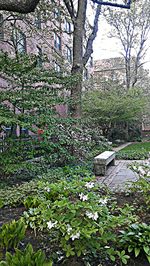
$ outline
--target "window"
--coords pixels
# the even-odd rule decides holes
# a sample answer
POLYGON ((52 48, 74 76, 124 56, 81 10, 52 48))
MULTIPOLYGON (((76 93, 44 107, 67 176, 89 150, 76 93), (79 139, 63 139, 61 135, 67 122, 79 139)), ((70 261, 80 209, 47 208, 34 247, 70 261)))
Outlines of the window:
POLYGON ((59 50, 61 50, 61 40, 60 36, 58 36, 55 32, 54 34, 54 47, 59 50))
POLYGON ((24 33, 17 29, 14 29, 13 32, 13 41, 16 49, 18 53, 25 53, 26 51, 26 37, 24 33))
POLYGON ((37 67, 42 67, 43 59, 42 61, 43 52, 42 54, 42 49, 41 48, 37 46, 38 53, 37 60, 37 67))
POLYGON ((35 19, 35 26, 37 29, 41 29, 41 17, 40 13, 38 13, 35 19))
POLYGON ((3 16, 4 15, 0 14, 0 40, 3 40, 4 38, 3 24, 3 16))
POLYGON ((57 8, 55 8, 54 11, 54 18, 56 19, 60 18, 60 10, 57 8))
POLYGON ((61 68, 60 65, 55 62, 54 64, 54 68, 56 72, 61 72, 61 68))
POLYGON ((66 20, 65 23, 65 29, 67 33, 71 33, 71 23, 70 22, 66 20))
POLYGON ((72 52, 71 47, 70 49, 67 45, 66 48, 66 52, 67 50, 66 56, 68 61, 71 62, 72 62, 72 52))

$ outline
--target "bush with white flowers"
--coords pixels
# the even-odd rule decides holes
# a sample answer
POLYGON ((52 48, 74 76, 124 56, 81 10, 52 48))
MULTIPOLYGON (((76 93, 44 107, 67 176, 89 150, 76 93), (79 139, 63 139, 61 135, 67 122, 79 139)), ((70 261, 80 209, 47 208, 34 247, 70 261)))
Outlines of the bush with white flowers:
POLYGON ((116 231, 123 226, 127 226, 137 219, 130 209, 123 212, 119 208, 115 215, 116 207, 116 203, 111 200, 107 190, 102 187, 95 180, 90 177, 81 180, 75 179, 69 182, 65 180, 58 183, 48 184, 48 182, 40 182, 39 186, 39 190, 42 191, 40 198, 41 202, 39 206, 30 212, 30 208, 25 214, 25 219, 28 225, 37 230, 42 230, 50 236, 50 245, 54 245, 58 247, 65 257, 75 256, 82 257, 86 256, 88 254, 94 254, 99 251, 104 249, 104 250, 111 259, 110 251, 104 247, 114 242, 114 256, 115 254, 115 246, 117 242, 116 231))

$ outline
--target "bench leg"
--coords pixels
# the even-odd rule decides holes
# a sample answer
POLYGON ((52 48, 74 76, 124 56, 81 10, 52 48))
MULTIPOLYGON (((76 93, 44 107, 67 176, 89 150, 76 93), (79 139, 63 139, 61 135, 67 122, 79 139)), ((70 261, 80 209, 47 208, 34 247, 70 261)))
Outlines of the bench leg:
POLYGON ((100 175, 104 176, 106 172, 106 166, 104 165, 94 164, 94 171, 95 175, 99 176, 100 175))
POLYGON ((115 164, 115 159, 113 159, 110 163, 109 165, 112 166, 116 165, 115 164))

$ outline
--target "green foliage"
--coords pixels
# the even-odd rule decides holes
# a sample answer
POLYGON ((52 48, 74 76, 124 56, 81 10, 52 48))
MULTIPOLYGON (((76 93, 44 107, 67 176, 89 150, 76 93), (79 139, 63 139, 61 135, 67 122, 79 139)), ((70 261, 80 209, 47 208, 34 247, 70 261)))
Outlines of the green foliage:
POLYGON ((5 248, 6 250, 18 247, 18 246, 20 242, 24 237, 25 236, 25 232, 26 228, 24 222, 22 220, 18 220, 18 221, 13 220, 13 221, 9 223, 3 224, 0 230, 1 248, 5 248))
POLYGON ((141 160, 149 158, 150 146, 150 142, 144 142, 142 143, 143 142, 139 143, 132 144, 124 148, 120 151, 117 153, 117 157, 120 159, 122 159, 141 160))
POLYGON ((117 152, 117 157, 118 159, 129 160, 143 160, 148 158, 149 156, 147 152, 148 151, 143 150, 139 151, 141 150, 133 151, 128 150, 130 151, 126 151, 120 150, 122 151, 117 152))
POLYGON ((133 163, 135 164, 131 165, 131 169, 137 173, 139 177, 140 177, 138 181, 133 183, 130 189, 132 193, 139 193, 140 195, 141 196, 137 198, 137 200, 140 206, 140 208, 145 208, 146 205, 146 209, 149 210, 150 208, 150 198, 149 194, 150 188, 150 168, 149 164, 145 165, 133 163), (142 205, 141 203, 142 201, 142 205))
MULTIPOLYGON (((72 76, 63 77, 52 72, 41 69, 39 74, 39 70, 36 66, 36 57, 27 55, 15 58, 11 58, 6 54, 0 54, 0 68, 3 73, 5 73, 6 79, 10 77, 13 82, 13 89, 10 83, 10 90, 2 90, 0 97, 0 116, 2 119, 0 123, 2 127, 9 126, 11 130, 9 138, 6 137, 4 143, 2 143, 3 152, 1 153, 0 164, 3 178, 18 174, 18 173, 26 168, 26 162, 28 159, 28 176, 33 177, 35 169, 32 169, 32 159, 42 157, 44 162, 43 166, 46 172, 47 165, 52 166, 64 165, 71 162, 75 161, 78 157, 76 152, 80 144, 78 140, 78 134, 81 134, 80 130, 74 126, 74 120, 70 118, 60 117, 57 111, 57 107, 64 107, 68 104, 68 100, 64 99, 64 96, 60 96, 65 89, 69 88, 76 81, 76 77, 72 76), (14 133, 16 126, 30 130, 35 137, 25 137, 22 132, 22 130, 19 139, 14 133), (41 135, 38 135, 38 130, 42 131, 41 135)), ((43 170, 40 164, 37 171, 42 172, 43 170)))
POLYGON ((19 205, 30 195, 36 195, 38 189, 37 182, 38 181, 30 181, 29 183, 25 183, 21 185, 16 187, 0 189, 0 207, 9 206, 15 206, 19 205))
POLYGON ((31 244, 28 244, 24 250, 25 251, 22 251, 18 249, 16 249, 14 254, 12 256, 12 254, 8 252, 6 253, 6 257, 5 261, 1 261, 0 264, 0 266, 12 266, 16 265, 23 266, 52 266, 52 262, 46 262, 45 258, 45 254, 40 250, 39 250, 36 252, 34 252, 31 244))
POLYGON ((36 207, 40 204, 39 203, 38 197, 34 196, 28 196, 23 202, 24 205, 27 209, 31 208, 36 207))
MULTIPOLYGON (((54 250, 59 247, 60 251, 64 253, 66 257, 72 257, 77 256, 82 258, 87 254, 91 254, 92 256, 103 249, 109 255, 108 251, 104 247, 108 245, 109 246, 112 241, 117 249, 117 242, 115 230, 136 221, 136 216, 133 215, 132 210, 133 209, 128 206, 123 209, 117 209, 117 215, 113 214, 116 209, 116 203, 111 201, 107 190, 98 184, 89 175, 81 180, 78 175, 72 175, 72 180, 68 174, 69 179, 56 183, 51 184, 40 181, 39 185, 39 189, 46 192, 38 199, 41 201, 38 207, 29 208, 29 210, 23 213, 25 221, 34 231, 41 230, 48 234, 50 243, 53 246, 54 250)), ((115 258, 119 257, 125 263, 127 258, 125 254, 114 252, 115 258)))
POLYGON ((78 176, 79 179, 83 177, 84 176, 88 176, 88 177, 93 175, 91 168, 93 166, 84 165, 86 166, 74 166, 70 167, 68 166, 56 168, 54 168, 47 170, 47 173, 43 174, 37 178, 33 181, 27 182, 18 186, 9 187, 1 189, 0 190, 0 207, 11 206, 17 206, 23 204, 27 207, 37 201, 36 197, 35 198, 32 196, 36 196, 37 194, 42 194, 44 190, 39 190, 38 187, 38 181, 42 179, 43 181, 51 183, 55 183, 65 179, 70 180, 70 181, 78 176))
POLYGON ((149 152, 150 152, 150 142, 142 142, 138 143, 133 143, 129 145, 123 149, 124 151, 133 150, 133 151, 136 150, 141 150, 141 149, 146 151, 149 152))
POLYGON ((136 223, 135 224, 131 224, 126 230, 122 230, 121 232, 121 236, 119 236, 120 240, 120 244, 123 245, 121 246, 127 249, 129 253, 134 252, 135 257, 140 256, 138 255, 142 252, 144 252, 149 262, 150 262, 150 225, 148 225, 144 223, 140 224, 136 223))
POLYGON ((146 101, 140 90, 136 89, 130 89, 127 93, 124 89, 113 88, 110 90, 100 90, 90 91, 86 93, 83 99, 83 108, 85 119, 90 118, 91 122, 99 125, 103 131, 107 136, 111 135, 110 130, 119 129, 119 131, 121 127, 122 133, 126 130, 126 124, 132 124, 141 122, 142 112, 145 107, 146 109, 146 101))

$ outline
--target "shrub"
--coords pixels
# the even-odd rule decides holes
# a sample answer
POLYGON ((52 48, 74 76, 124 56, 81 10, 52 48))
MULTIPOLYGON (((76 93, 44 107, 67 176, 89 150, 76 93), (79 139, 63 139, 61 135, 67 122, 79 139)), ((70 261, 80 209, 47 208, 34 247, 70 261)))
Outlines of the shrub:
POLYGON ((82 179, 77 175, 77 177, 73 176, 72 179, 65 180, 60 182, 51 184, 43 182, 39 182, 39 188, 45 191, 41 198, 41 202, 37 208, 29 208, 29 210, 24 213, 24 219, 27 225, 34 229, 34 231, 41 230, 49 235, 49 242, 53 250, 59 247, 60 253, 63 254, 63 258, 68 257, 78 257, 82 258, 89 255, 93 256, 97 253, 102 251, 113 260, 119 257, 125 263, 127 258, 125 253, 120 253, 117 250, 116 230, 124 225, 127 225, 136 221, 136 217, 132 213, 132 208, 126 206, 123 210, 118 208, 117 215, 113 214, 116 207, 116 203, 112 203, 107 190, 106 190, 98 184, 90 176, 82 179), (104 246, 108 246, 113 242, 113 247, 111 252, 104 246))
POLYGON ((25 232, 26 228, 25 225, 22 220, 18 220, 18 221, 13 220, 13 221, 9 223, 3 224, 0 230, 1 247, 6 249, 6 250, 18 247, 18 246, 20 242, 24 237, 25 236, 25 232))
POLYGON ((40 250, 39 250, 36 252, 34 252, 32 247, 31 244, 28 244, 25 249, 26 250, 22 251, 18 249, 16 249, 14 254, 12 256, 12 254, 8 252, 6 253, 6 257, 5 261, 1 261, 0 264, 0 266, 12 266, 16 265, 23 266, 32 266, 30 265, 39 266, 52 266, 52 262, 50 262, 46 263, 45 256, 45 254, 40 250))
POLYGON ((130 160, 143 160, 148 158, 149 156, 148 152, 145 150, 122 150, 118 152, 117 153, 117 159, 130 160))
POLYGON ((144 252, 144 253, 150 263, 150 225, 148 225, 144 223, 140 224, 136 223, 135 224, 131 224, 128 229, 120 231, 121 233, 120 237, 119 235, 120 241, 120 243, 123 248, 127 249, 129 253, 134 252, 136 258, 140 253, 144 252))

